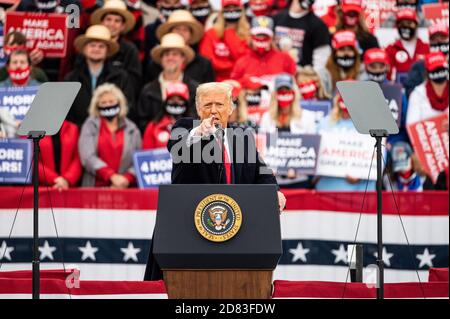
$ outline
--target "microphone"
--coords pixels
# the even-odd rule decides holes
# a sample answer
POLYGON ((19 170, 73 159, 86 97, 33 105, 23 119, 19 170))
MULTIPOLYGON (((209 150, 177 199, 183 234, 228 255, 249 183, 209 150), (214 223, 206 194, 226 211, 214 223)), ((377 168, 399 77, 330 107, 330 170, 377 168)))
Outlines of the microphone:
POLYGON ((216 137, 220 139, 223 138, 224 134, 224 130, 221 125, 220 123, 215 123, 215 126, 216 130, 214 134, 216 137))

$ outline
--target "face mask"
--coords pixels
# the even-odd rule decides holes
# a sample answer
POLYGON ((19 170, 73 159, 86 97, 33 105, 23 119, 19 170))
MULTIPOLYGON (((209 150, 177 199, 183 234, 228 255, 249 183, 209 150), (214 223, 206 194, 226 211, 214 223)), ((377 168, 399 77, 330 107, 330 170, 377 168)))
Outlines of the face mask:
POLYGON ((104 118, 109 121, 112 121, 120 112, 120 106, 119 104, 115 104, 115 105, 104 107, 99 107, 98 110, 100 117, 104 118))
POLYGON ((35 3, 36 6, 40 11, 45 12, 54 12, 55 8, 58 6, 60 1, 58 0, 36 0, 35 3))
POLYGON ((417 4, 402 3, 398 3, 400 2, 398 1, 397 0, 396 7, 398 10, 407 9, 415 10, 416 12, 417 8, 417 4))
POLYGON ((372 81, 380 83, 384 82, 386 79, 386 73, 384 72, 373 72, 367 71, 368 78, 371 82, 372 81))
POLYGON ((236 11, 231 11, 223 12, 223 16, 226 22, 230 23, 234 23, 238 22, 241 17, 242 13, 241 9, 236 11))
POLYGON ((359 16, 349 15, 344 15, 344 24, 349 27, 353 27, 357 25, 359 21, 359 16))
POLYGON ((269 8, 267 4, 268 3, 262 3, 258 4, 250 4, 250 7, 252 12, 254 16, 267 16, 269 13, 269 8))
POLYGON ((300 4, 299 2, 301 8, 305 10, 310 10, 310 9, 312 6, 314 2, 314 0, 300 0, 300 4))
POLYGON ((306 100, 310 100, 315 98, 317 93, 318 88, 315 81, 313 80, 309 80, 311 81, 304 82, 299 84, 300 93, 301 93, 303 99, 306 100))
POLYGON ((30 68, 29 66, 25 68, 18 68, 14 70, 8 69, 8 71, 11 82, 19 86, 25 85, 27 82, 30 76, 30 68))
POLYGON ((433 71, 428 73, 428 76, 430 80, 436 83, 443 83, 448 80, 449 75, 449 71, 448 68, 442 67, 444 68, 439 68, 433 71))
POLYGON ((441 52, 445 55, 448 55, 449 51, 449 42, 441 42, 434 44, 430 45, 430 51, 435 52, 441 52))
POLYGON ((165 107, 167 113, 173 116, 179 116, 185 113, 187 109, 187 105, 185 104, 181 104, 167 103, 165 107))
POLYGON ((261 95, 260 93, 258 94, 246 94, 245 98, 248 106, 252 107, 257 106, 259 106, 261 102, 261 95))
POLYGON ((254 51, 259 54, 263 54, 271 50, 272 39, 268 36, 263 39, 259 39, 255 37, 252 37, 252 46, 254 51))
POLYGON ((290 107, 291 106, 293 101, 294 101, 295 95, 293 90, 279 90, 277 93, 277 100, 279 108, 285 109, 290 107))
POLYGON ((165 19, 169 19, 168 18, 174 11, 182 9, 182 7, 161 7, 159 11, 163 16, 165 19))
POLYGON ((204 23, 210 14, 211 13, 211 9, 209 5, 208 6, 193 8, 191 10, 192 15, 196 18, 199 22, 204 23))
POLYGON ((343 57, 335 57, 335 61, 337 65, 346 70, 351 68, 354 66, 356 62, 356 58, 355 57, 345 56, 343 57))
POLYGON ((416 28, 404 27, 399 27, 398 30, 401 39, 408 41, 414 38, 416 32, 416 28))

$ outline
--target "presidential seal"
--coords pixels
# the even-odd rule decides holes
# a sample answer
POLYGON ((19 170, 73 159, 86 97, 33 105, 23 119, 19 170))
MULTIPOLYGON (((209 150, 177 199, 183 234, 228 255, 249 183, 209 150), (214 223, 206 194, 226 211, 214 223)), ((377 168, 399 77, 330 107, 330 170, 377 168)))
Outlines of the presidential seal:
POLYGON ((238 204, 229 196, 222 194, 213 194, 204 198, 198 205, 195 211, 194 220, 197 231, 206 239, 215 242, 223 242, 229 240, 237 234, 242 224, 242 213, 238 204))

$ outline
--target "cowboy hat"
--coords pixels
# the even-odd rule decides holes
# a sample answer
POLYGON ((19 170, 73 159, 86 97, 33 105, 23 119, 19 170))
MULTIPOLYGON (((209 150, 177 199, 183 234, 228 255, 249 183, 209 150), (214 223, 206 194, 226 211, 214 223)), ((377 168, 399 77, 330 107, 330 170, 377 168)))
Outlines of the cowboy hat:
POLYGON ((102 25, 93 25, 87 29, 85 34, 79 36, 75 39, 74 44, 75 47, 78 52, 82 52, 85 45, 90 41, 96 40, 97 41, 101 41, 106 43, 108 47, 108 56, 114 55, 119 49, 119 44, 111 40, 111 35, 109 29, 102 25))
POLYGON ((110 0, 105 2, 105 4, 100 8, 94 11, 90 17, 90 21, 92 25, 101 24, 102 21, 105 15, 109 13, 117 14, 123 17, 125 21, 125 27, 124 34, 132 30, 135 25, 136 21, 134 16, 131 12, 127 10, 127 6, 123 1, 119 0, 110 0))
POLYGON ((171 49, 177 49, 181 50, 186 58, 186 65, 190 63, 194 59, 195 55, 194 51, 190 47, 185 44, 183 37, 178 34, 174 33, 169 33, 164 35, 161 40, 161 44, 157 46, 151 50, 151 55, 152 59, 155 63, 160 64, 161 60, 162 53, 166 50, 171 49))
POLYGON ((156 34, 159 40, 166 34, 170 32, 175 27, 179 25, 185 25, 189 27, 192 31, 192 36, 189 43, 191 45, 195 44, 199 42, 203 36, 204 30, 202 24, 197 21, 189 11, 185 10, 175 10, 169 17, 167 21, 159 26, 156 31, 156 34))

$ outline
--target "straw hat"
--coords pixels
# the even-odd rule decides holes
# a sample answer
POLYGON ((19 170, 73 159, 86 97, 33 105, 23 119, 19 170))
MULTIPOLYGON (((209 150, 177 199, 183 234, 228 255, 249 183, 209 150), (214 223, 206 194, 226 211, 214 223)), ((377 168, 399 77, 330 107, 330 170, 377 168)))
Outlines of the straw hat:
POLYGON ((101 24, 103 18, 106 14, 110 13, 114 13, 119 15, 123 17, 125 21, 125 28, 124 33, 126 33, 133 29, 135 25, 136 21, 134 16, 131 12, 127 10, 127 7, 124 1, 118 0, 108 0, 102 7, 94 11, 90 17, 90 21, 92 25, 101 24))
POLYGON ((102 41, 106 43, 108 47, 108 56, 114 55, 119 49, 119 44, 111 40, 111 35, 109 29, 102 25, 93 25, 87 29, 85 34, 79 36, 75 39, 74 44, 75 47, 78 52, 82 52, 84 47, 86 43, 93 40, 102 41))
POLYGON ((195 55, 194 51, 190 47, 185 44, 183 37, 178 34, 174 33, 169 33, 164 35, 161 40, 161 44, 157 46, 151 50, 151 55, 152 59, 155 63, 160 64, 161 62, 161 56, 164 51, 170 49, 178 49, 182 51, 186 58, 186 65, 190 63, 194 59, 195 55))
POLYGON ((179 25, 185 25, 189 27, 192 31, 192 35, 191 39, 189 43, 191 45, 195 44, 199 42, 203 36, 204 32, 203 25, 195 19, 193 15, 189 11, 185 10, 175 10, 169 17, 167 21, 159 26, 156 31, 156 34, 159 40, 167 33, 171 32, 171 29, 179 25))

